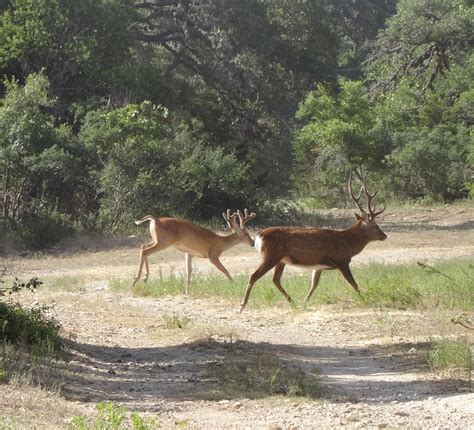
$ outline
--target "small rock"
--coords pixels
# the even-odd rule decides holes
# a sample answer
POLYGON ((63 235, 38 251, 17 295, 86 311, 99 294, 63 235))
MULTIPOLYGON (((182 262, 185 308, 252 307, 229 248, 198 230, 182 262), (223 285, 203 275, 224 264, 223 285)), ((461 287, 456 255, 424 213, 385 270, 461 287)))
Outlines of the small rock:
POLYGON ((346 418, 346 420, 350 422, 354 422, 359 421, 359 417, 356 415, 348 415, 346 418))
POLYGON ((232 408, 236 410, 240 409, 243 405, 241 402, 235 402, 232 407, 232 408))
POLYGON ((395 415, 403 417, 406 417, 410 415, 410 414, 404 411, 395 411, 394 414, 395 415))

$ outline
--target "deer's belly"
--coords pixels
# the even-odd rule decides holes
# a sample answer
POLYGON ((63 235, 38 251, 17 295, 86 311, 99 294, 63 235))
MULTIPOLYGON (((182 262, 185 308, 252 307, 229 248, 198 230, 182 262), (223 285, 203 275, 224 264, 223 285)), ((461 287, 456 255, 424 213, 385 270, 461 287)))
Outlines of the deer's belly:
POLYGON ((335 268, 333 266, 319 263, 308 261, 302 258, 290 257, 286 257, 281 260, 281 261, 286 264, 297 267, 309 270, 327 270, 335 268))
POLYGON ((178 249, 180 251, 187 253, 196 257, 207 258, 209 257, 207 252, 194 249, 191 248, 181 243, 176 243, 175 245, 174 243, 174 248, 178 249))

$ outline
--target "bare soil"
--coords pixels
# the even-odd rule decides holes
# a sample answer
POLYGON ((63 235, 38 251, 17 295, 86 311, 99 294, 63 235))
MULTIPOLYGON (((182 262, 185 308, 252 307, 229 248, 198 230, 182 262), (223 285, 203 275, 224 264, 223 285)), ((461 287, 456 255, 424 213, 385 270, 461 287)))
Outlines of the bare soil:
MULTIPOLYGON (((114 402, 158 420, 163 428, 278 429, 333 428, 474 428, 474 396, 469 376, 432 374, 425 366, 423 356, 426 343, 435 336, 465 336, 474 341, 473 332, 449 322, 455 311, 344 310, 342 306, 313 306, 306 310, 292 310, 284 304, 276 308, 255 308, 250 304, 241 315, 235 305, 223 299, 207 299, 179 296, 156 299, 135 297, 129 292, 121 294, 109 291, 109 280, 114 277, 132 278, 138 262, 138 249, 128 246, 109 250, 66 252, 3 258, 2 264, 18 277, 36 276, 46 280, 70 278, 79 285, 61 289, 44 287, 35 294, 23 293, 20 299, 26 304, 42 303, 54 305, 52 312, 70 339, 67 359, 48 362, 28 382, 14 380, 0 386, 0 427, 39 428, 66 428, 74 415, 94 416, 96 403, 100 401, 114 402), (321 397, 316 399, 223 392, 210 369, 219 365, 231 347, 250 358, 265 352, 309 373, 317 369, 320 375, 321 397), (171 329, 165 324, 170 315, 189 322, 184 328, 171 329)), ((370 244, 354 261, 354 265, 376 262, 395 263, 421 261, 429 263, 444 259, 474 259, 474 207, 447 207, 433 209, 399 209, 384 217, 380 224, 389 237, 385 242, 370 244)), ((228 252, 222 260, 232 273, 249 273, 258 266, 258 258, 254 250, 240 246, 228 252)), ((163 274, 184 270, 184 256, 178 252, 168 249, 151 260, 151 276, 157 275, 159 265, 163 274)), ((349 211, 328 211, 330 223, 350 225, 349 211)), ((195 271, 216 271, 205 261, 195 260, 195 271)), ((223 279, 222 288, 232 287, 223 279)))

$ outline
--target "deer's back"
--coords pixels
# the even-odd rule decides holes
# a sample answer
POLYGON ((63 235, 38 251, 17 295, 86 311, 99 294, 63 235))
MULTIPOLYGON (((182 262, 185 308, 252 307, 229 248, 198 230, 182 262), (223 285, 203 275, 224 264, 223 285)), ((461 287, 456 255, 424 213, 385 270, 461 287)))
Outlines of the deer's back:
POLYGON ((269 255, 271 259, 282 260, 290 264, 308 266, 320 264, 329 265, 331 261, 344 261, 351 258, 348 254, 348 240, 350 235, 347 230, 343 231, 329 229, 317 228, 283 227, 271 227, 263 230, 258 233, 255 240, 255 246, 260 253, 269 255))

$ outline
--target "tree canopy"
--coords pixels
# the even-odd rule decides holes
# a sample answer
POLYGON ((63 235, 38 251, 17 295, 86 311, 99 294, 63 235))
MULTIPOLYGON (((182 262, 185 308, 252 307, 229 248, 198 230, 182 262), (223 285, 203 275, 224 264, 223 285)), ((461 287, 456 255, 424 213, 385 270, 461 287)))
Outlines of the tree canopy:
POLYGON ((317 205, 345 204, 344 189, 348 173, 357 166, 366 169, 381 185, 381 192, 399 199, 460 199, 474 192, 472 122, 473 90, 472 29, 473 7, 468 0, 361 0, 313 0, 289 2, 246 0, 93 0, 12 0, 0 2, 0 111, 0 234, 30 246, 45 247, 66 236, 83 232, 110 233, 124 231, 133 219, 149 212, 207 220, 228 208, 246 205, 258 208, 262 219, 284 215, 273 201, 312 197, 317 205))

